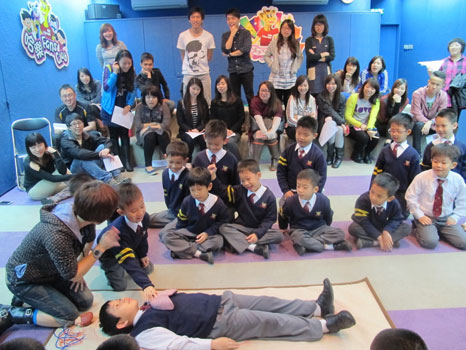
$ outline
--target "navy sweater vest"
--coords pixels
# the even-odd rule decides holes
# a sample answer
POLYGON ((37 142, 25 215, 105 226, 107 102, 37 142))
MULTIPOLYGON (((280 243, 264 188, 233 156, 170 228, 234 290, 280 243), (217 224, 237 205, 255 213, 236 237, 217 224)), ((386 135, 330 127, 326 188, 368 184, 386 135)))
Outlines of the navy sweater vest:
POLYGON ((151 308, 147 309, 140 318, 129 334, 134 337, 148 329, 156 327, 163 327, 181 336, 201 338, 207 338, 214 326, 220 305, 221 300, 221 296, 198 293, 192 294, 178 293, 170 297, 174 305, 174 310, 159 310, 151 308))

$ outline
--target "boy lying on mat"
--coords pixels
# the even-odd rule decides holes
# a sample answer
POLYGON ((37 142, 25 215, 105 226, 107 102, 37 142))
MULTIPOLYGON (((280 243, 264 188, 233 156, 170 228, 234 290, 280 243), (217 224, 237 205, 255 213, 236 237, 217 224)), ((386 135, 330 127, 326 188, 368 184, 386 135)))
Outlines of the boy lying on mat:
POLYGON ((238 295, 226 290, 222 296, 199 293, 188 294, 184 293, 175 293, 168 298, 173 304, 173 310, 168 307, 159 308, 139 307, 137 300, 126 298, 107 301, 101 308, 99 316, 101 326, 104 332, 110 335, 121 333, 128 333, 136 339, 140 347, 151 350, 166 349, 237 349, 239 345, 236 341, 258 338, 276 338, 293 341, 315 341, 321 339, 324 333, 334 333, 355 325, 355 320, 349 311, 342 311, 335 315, 333 289, 329 280, 325 278, 323 290, 316 301, 294 300, 285 300, 273 297, 238 295), (314 317, 321 317, 320 321, 314 317))

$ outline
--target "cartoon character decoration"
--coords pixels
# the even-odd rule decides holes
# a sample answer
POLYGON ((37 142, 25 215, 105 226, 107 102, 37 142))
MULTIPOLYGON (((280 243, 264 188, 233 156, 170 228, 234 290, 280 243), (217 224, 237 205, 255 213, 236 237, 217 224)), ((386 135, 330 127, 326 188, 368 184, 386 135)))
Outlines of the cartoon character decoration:
POLYGON ((199 70, 199 61, 204 58, 206 57, 206 52, 202 49, 202 45, 200 41, 198 40, 194 40, 189 42, 186 46, 187 58, 190 69, 194 72, 198 72, 199 70))
MULTIPOLYGON (((251 33, 252 39, 252 46, 250 54, 252 60, 264 63, 263 57, 268 45, 269 45, 273 38, 279 34, 280 26, 285 19, 291 19, 294 23, 294 18, 292 14, 285 14, 277 8, 273 6, 268 7, 264 6, 261 10, 258 11, 256 16, 249 18, 246 16, 241 17, 240 24, 251 33)), ((303 41, 302 32, 302 27, 295 24, 295 35, 300 45, 301 50, 303 50, 305 45, 303 41)))
POLYGON ((52 7, 48 0, 35 0, 37 1, 27 3, 28 9, 22 8, 20 11, 20 19, 23 27, 21 37, 22 45, 28 56, 38 64, 42 64, 46 59, 47 55, 53 57, 55 64, 58 69, 68 66, 69 62, 69 57, 67 49, 67 41, 65 32, 60 26, 60 22, 58 16, 52 12, 52 7))

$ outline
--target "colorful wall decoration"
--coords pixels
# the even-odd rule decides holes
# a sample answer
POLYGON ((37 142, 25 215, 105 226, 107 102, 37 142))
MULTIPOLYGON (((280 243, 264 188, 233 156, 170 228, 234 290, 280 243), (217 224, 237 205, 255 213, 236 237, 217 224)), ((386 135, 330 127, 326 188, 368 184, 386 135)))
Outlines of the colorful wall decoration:
MULTIPOLYGON (((256 15, 250 18, 246 16, 241 17, 240 24, 252 34, 252 48, 250 54, 252 60, 264 63, 263 57, 268 45, 272 41, 273 37, 278 35, 280 30, 280 26, 283 21, 290 18, 294 22, 294 16, 290 13, 286 14, 278 10, 278 8, 273 6, 268 7, 264 6, 261 10, 257 11, 256 15)), ((302 32, 302 27, 295 24, 295 36, 299 43, 302 51, 305 45, 303 41, 302 32)))
POLYGON ((45 62, 47 55, 53 57, 55 64, 58 69, 68 66, 69 60, 66 35, 64 31, 60 26, 59 17, 52 12, 52 7, 48 0, 37 0, 32 2, 27 2, 28 8, 21 8, 20 13, 20 19, 23 27, 21 35, 21 42, 26 54, 38 64, 45 62))

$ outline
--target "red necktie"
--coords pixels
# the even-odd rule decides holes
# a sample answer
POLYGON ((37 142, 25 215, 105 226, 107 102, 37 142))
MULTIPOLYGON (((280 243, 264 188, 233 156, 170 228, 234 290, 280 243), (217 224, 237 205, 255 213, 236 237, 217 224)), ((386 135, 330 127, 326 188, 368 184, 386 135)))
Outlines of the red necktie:
POLYGON ((148 303, 143 304, 142 306, 140 306, 139 310, 145 311, 151 307, 152 306, 148 303))
POLYGON ((214 154, 212 154, 211 159, 211 164, 216 164, 216 155, 214 154))
POLYGON ((308 201, 303 208, 306 212, 308 215, 310 212, 309 201, 308 201))
POLYGON ((392 151, 395 157, 396 159, 397 157, 397 150, 400 145, 397 143, 395 143, 393 148, 392 151))
POLYGON ((253 193, 248 196, 250 203, 254 205, 255 201, 254 203, 255 193, 253 193))
POLYGON ((446 181, 445 180, 437 179, 438 183, 438 186, 436 191, 435 194, 433 206, 433 214, 436 218, 440 216, 442 212, 443 196, 443 188, 442 184, 446 181))
POLYGON ((204 215, 205 213, 204 209, 205 205, 203 203, 199 203, 198 207, 201 215, 204 215))
POLYGON ((172 174, 171 177, 171 183, 174 183, 175 181, 175 174, 172 174))
POLYGON ((303 149, 299 149, 298 156, 299 159, 302 159, 305 155, 305 150, 303 149))
POLYGON ((142 234, 143 233, 143 229, 141 225, 138 225, 137 228, 136 233, 138 234, 142 234))
POLYGON ((384 208, 382 207, 375 207, 376 211, 377 216, 378 215, 381 215, 383 212, 384 208))

